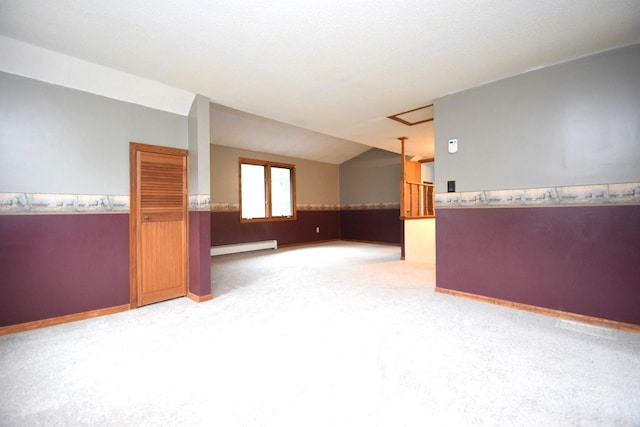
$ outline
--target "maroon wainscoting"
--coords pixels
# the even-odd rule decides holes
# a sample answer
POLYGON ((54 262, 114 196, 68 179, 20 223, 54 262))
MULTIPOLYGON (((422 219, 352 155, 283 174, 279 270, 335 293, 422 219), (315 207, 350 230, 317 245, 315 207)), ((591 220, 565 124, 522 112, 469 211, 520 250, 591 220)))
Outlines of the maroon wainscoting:
POLYGON ((129 214, 65 214, 61 215, 0 215, 0 327, 120 305, 129 304, 129 214))
POLYGON ((436 225, 436 271, 438 287, 611 320, 640 325, 640 206, 582 206, 576 207, 438 209, 436 225))
POLYGON ((189 211, 189 292, 199 296, 205 296, 211 294, 211 259, 210 254, 211 238, 211 216, 209 211, 189 211))
POLYGON ((401 244, 402 223, 399 218, 399 209, 384 209, 382 210, 344 210, 340 212, 341 238, 347 240, 355 240, 396 244, 401 244))
POLYGON ((211 212, 211 246, 269 240, 276 239, 279 245, 285 245, 306 243, 318 241, 335 240, 340 238, 340 211, 299 211, 297 213, 297 219, 292 221, 281 221, 261 222, 241 223, 239 211, 211 212), (316 234, 316 227, 320 227, 320 232, 316 234))

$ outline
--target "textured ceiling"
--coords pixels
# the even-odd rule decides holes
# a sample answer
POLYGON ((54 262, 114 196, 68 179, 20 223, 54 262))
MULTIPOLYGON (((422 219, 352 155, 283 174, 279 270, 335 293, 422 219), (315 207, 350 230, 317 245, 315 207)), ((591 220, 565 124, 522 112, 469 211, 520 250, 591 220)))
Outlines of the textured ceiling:
MULTIPOLYGON (((526 71, 608 49, 640 42, 640 1, 570 0, 419 0, 317 1, 300 0, 248 1, 170 0, 0 0, 0 35, 137 76, 193 94, 203 94, 217 104, 345 140, 398 152, 398 136, 408 136, 407 154, 429 157, 433 156, 433 125, 428 123, 409 127, 386 117, 431 103, 435 98, 526 71)), ((297 140, 297 156, 340 163, 359 151, 353 144, 344 144, 344 154, 335 140, 318 137, 305 153, 297 140), (324 145, 332 154, 322 154, 324 145)), ((287 143, 281 143, 280 150, 287 150, 287 143)))

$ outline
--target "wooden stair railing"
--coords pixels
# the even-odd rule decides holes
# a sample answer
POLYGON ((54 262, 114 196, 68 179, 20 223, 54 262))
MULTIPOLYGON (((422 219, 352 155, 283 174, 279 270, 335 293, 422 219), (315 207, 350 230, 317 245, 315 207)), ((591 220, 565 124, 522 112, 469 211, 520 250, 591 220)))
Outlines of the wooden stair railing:
POLYGON ((401 219, 435 218, 434 189, 434 185, 430 184, 408 181, 403 181, 402 185, 403 187, 403 202, 401 219))

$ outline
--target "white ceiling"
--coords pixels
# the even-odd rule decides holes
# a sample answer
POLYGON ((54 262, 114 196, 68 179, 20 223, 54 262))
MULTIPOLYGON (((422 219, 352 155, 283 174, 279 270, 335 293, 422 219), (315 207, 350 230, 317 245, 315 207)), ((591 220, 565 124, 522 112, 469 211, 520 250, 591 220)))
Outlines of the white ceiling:
MULTIPOLYGON (((269 152, 283 151, 297 157, 340 163, 366 149, 340 139, 399 152, 399 136, 409 136, 406 154, 433 157, 433 125, 428 123, 409 127, 391 120, 387 116, 429 104, 438 97, 537 68, 608 49, 640 42, 640 1, 636 0, 352 0, 237 0, 233 1, 187 0, 0 0, 0 34, 35 46, 129 74, 188 93, 206 95, 214 103, 320 133, 307 144, 298 140, 278 141, 269 152)), ((242 148, 267 151, 264 140, 251 142, 258 145, 242 148)), ((271 137, 278 137, 277 124, 265 124, 273 127, 271 137)), ((226 110, 237 118, 241 122, 244 114, 226 110)))

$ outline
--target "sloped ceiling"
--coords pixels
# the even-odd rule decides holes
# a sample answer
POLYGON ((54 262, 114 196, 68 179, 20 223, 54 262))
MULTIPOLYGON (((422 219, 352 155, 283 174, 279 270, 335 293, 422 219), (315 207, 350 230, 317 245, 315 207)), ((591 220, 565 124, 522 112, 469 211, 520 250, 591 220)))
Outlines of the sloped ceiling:
POLYGON ((216 104, 211 104, 210 113, 211 143, 248 150, 277 154, 291 157, 307 159, 328 163, 339 164, 368 150, 369 146, 338 138, 257 116, 216 104))
MULTIPOLYGON (((0 0, 0 35, 144 79, 191 94, 203 94, 216 104, 321 134, 305 145, 281 138, 278 146, 300 157, 340 163, 358 154, 362 144, 399 152, 399 136, 408 136, 407 154, 425 157, 433 156, 433 123, 408 127, 386 117, 431 103, 434 99, 481 84, 603 50, 640 42, 640 2, 636 0, 484 0, 373 0, 365 1, 251 0, 239 1, 109 0, 0 0)), ((243 147, 264 152, 265 146, 243 147)), ((248 144, 247 139, 235 138, 237 144, 248 144)), ((224 132, 225 121, 219 121, 220 132, 224 132)))

